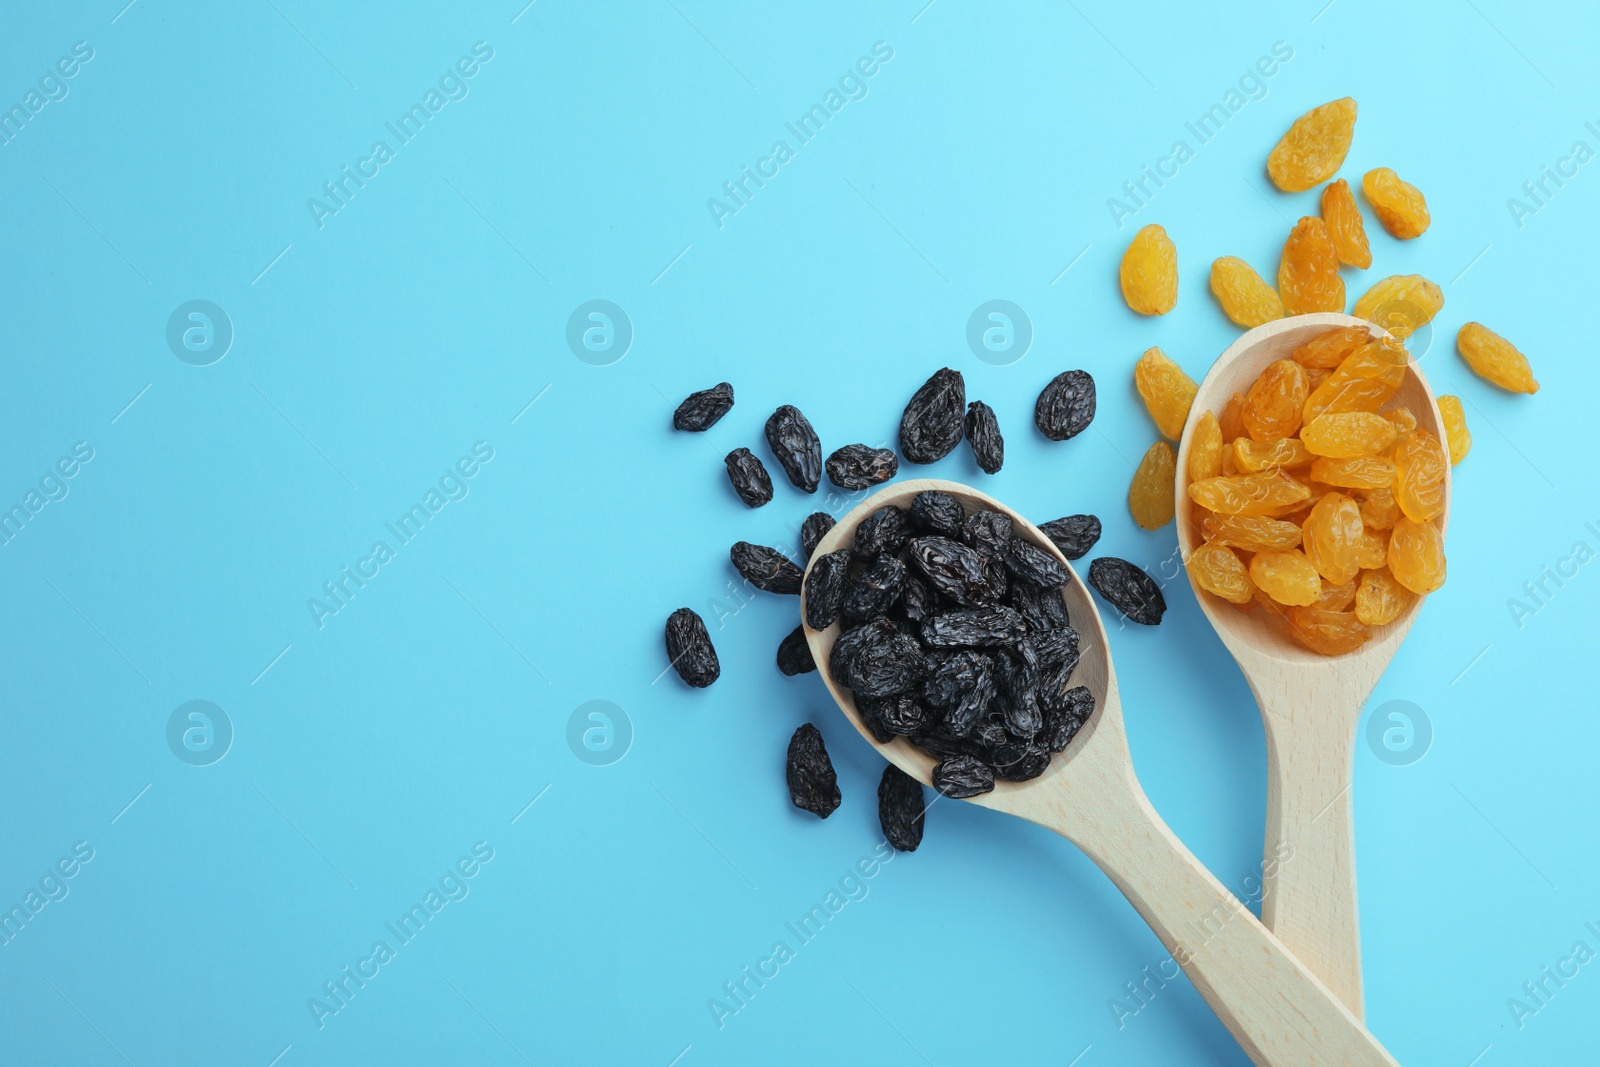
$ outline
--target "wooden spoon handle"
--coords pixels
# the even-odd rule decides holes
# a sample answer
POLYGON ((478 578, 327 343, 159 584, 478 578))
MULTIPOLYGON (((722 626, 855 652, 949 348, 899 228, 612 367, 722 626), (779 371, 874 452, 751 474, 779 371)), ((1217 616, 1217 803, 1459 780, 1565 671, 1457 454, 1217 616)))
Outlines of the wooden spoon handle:
POLYGON ((1258 1067, 1397 1067, 1396 1062, 1334 994, 1205 869, 1165 825, 1130 775, 1123 787, 1074 791, 1071 838, 1108 874, 1161 939, 1215 1013, 1258 1067))

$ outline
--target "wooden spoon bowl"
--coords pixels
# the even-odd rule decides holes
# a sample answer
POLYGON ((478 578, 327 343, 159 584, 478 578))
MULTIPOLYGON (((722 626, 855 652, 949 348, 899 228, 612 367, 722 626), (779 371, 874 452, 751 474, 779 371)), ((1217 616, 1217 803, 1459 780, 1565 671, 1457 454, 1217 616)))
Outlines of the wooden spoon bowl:
MULTIPOLYGON (((1374 1067, 1395 1062, 1333 993, 1212 876, 1172 833, 1151 806, 1133 772, 1106 632, 1088 591, 1052 542, 1027 520, 979 491, 948 481, 913 480, 886 487, 855 508, 823 538, 812 558, 852 545, 859 522, 884 506, 908 507, 919 492, 934 490, 952 495, 970 511, 985 507, 1011 517, 1015 534, 1049 552, 1068 567, 1070 578, 1062 594, 1080 641, 1080 661, 1069 684, 1087 686, 1095 698, 1095 711, 1065 751, 1056 755, 1042 776, 1026 782, 999 781, 992 792, 972 798, 973 803, 1033 821, 1073 841, 1105 871, 1156 933, 1251 1059, 1264 1067, 1374 1067)), ((824 684, 859 733, 887 759, 927 786, 936 760, 901 737, 880 745, 863 723, 850 691, 831 676, 828 657, 841 630, 837 621, 822 632, 806 627, 806 637, 824 684)))
MULTIPOLYGON (((1358 1018, 1363 1014, 1358 917, 1355 884, 1351 793, 1355 732, 1364 705, 1427 598, 1419 596, 1396 620, 1375 629, 1370 639, 1356 651, 1330 658, 1307 649, 1290 637, 1284 619, 1258 604, 1245 611, 1194 586, 1199 605, 1240 666, 1261 708, 1268 746, 1267 857, 1292 850, 1293 861, 1272 864, 1265 879, 1262 920, 1339 995, 1358 1018)), ((1262 370, 1319 334, 1344 326, 1367 326, 1374 337, 1388 336, 1381 328, 1344 314, 1322 313, 1277 320, 1246 332, 1220 356, 1199 387, 1177 455, 1176 491, 1179 545, 1184 560, 1204 541, 1191 520, 1187 470, 1194 429, 1203 411, 1220 415, 1231 395, 1246 391, 1262 370)), ((1413 360, 1390 407, 1409 406, 1419 425, 1443 441, 1442 419, 1427 381, 1413 360)), ((1446 464, 1442 526, 1449 516, 1450 483, 1446 464)))

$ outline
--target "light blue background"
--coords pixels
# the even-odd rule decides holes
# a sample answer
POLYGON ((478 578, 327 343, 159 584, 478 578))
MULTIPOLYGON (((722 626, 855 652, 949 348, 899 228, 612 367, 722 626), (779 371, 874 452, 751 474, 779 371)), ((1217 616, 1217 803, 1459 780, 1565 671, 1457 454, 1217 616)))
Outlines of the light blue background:
MULTIPOLYGON (((1046 832, 954 802, 936 806, 921 851, 897 858, 720 1031, 706 1004, 875 847, 878 758, 844 725, 814 677, 782 678, 772 651, 796 620, 793 601, 764 596, 715 629, 724 678, 703 693, 663 677, 662 620, 725 594, 734 539, 793 546, 793 525, 821 503, 780 481, 773 505, 750 512, 729 491, 720 462, 784 402, 807 412, 826 446, 891 440, 903 400, 937 366, 957 366, 1008 433, 1005 470, 985 478, 964 447, 927 473, 974 482, 1040 520, 1091 510, 1106 520, 1100 549, 1158 569, 1174 550, 1173 530, 1137 531, 1123 503, 1131 466, 1155 435, 1130 385, 1136 355, 1157 343, 1197 378, 1235 335, 1205 287, 1212 258, 1240 254, 1270 276, 1288 225, 1317 201, 1271 188, 1262 160, 1296 114, 1345 93, 1361 103, 1346 178, 1387 164, 1427 192, 1434 226, 1407 245, 1372 232, 1374 268, 1348 274, 1352 300, 1384 274, 1424 272, 1448 297, 1422 365, 1439 390, 1463 395, 1476 446, 1456 474, 1448 585, 1433 598, 1372 700, 1419 704, 1436 731, 1425 759, 1393 767, 1360 748, 1355 780, 1369 1025, 1408 1066, 1586 1062, 1600 1032, 1600 963, 1590 964, 1519 1030, 1505 1003, 1600 925, 1592 674, 1599 576, 1586 566, 1519 627, 1507 603, 1600 528, 1592 448, 1598 167, 1591 162, 1519 227, 1506 201, 1593 132, 1597 18, 1589 6, 1355 1, 1204 5, 823 4, 781 10, 699 0, 364 5, 101 0, 10 9, 0 47, 0 104, 10 107, 78 40, 95 56, 0 154, 6 223, 0 249, 0 502, 8 508, 80 440, 95 456, 0 554, 3 611, 0 903, 19 901, 80 840, 95 856, 0 953, 0 1061, 19 1064, 667 1063, 1240 1064, 1245 1057, 1182 980, 1118 1028, 1106 1002, 1165 953, 1086 858, 1046 832), (495 53, 454 101, 319 230, 306 205, 479 40, 495 53), (480 440, 495 458, 321 630, 305 605, 480 440), (495 858, 321 1030, 306 1004, 480 840, 495 858), (881 40, 894 58, 721 229, 705 203, 881 40), (1293 57, 1121 231, 1105 202, 1159 158, 1279 40, 1293 57), (1163 222, 1180 250, 1182 298, 1164 319, 1138 319, 1118 299, 1115 265, 1135 225, 1163 222), (788 734, 817 721, 838 767, 845 804, 825 824, 790 807, 781 774, 788 734), (1513 398, 1470 376, 1452 349, 1456 328, 1477 318, 1529 352, 1544 391, 1513 398), (1091 370, 1101 387, 1094 433, 1051 445, 1029 423, 1042 384, 1072 366, 1091 370), (619 303, 637 332, 626 358, 605 368, 579 361, 563 341, 568 314, 591 298, 619 303), (1025 307, 1037 334, 1020 363, 991 367, 965 347, 966 316, 994 297, 1025 307), (225 307, 236 337, 220 363, 190 367, 166 348, 167 316, 191 298, 225 307), (191 698, 217 702, 236 729, 225 759, 197 769, 167 749, 167 716, 191 698), (622 706, 636 735, 620 763, 591 767, 567 748, 568 715, 595 698, 622 706), (739 405, 704 437, 667 429, 681 396, 725 378, 739 405)), ((1164 625, 1111 635, 1137 768, 1155 806, 1214 872, 1236 890, 1261 858, 1264 755, 1258 715, 1241 677, 1179 580, 1164 625)))

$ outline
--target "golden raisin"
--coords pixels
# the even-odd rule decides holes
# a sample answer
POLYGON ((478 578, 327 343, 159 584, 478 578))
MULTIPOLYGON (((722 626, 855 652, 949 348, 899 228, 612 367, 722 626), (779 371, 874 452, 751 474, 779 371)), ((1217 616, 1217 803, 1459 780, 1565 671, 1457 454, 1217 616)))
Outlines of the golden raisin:
POLYGON ((1291 357, 1305 368, 1331 370, 1337 367, 1349 356, 1373 340, 1367 326, 1359 325, 1337 328, 1320 334, 1294 350, 1291 357))
POLYGON ((1362 181, 1363 191, 1380 222, 1391 235, 1402 240, 1416 238, 1428 229, 1430 217, 1424 195, 1413 186, 1399 178, 1395 171, 1389 168, 1377 168, 1366 172, 1362 181))
POLYGON ((1223 443, 1220 425, 1215 415, 1208 410, 1203 412, 1190 436, 1187 469, 1188 478, 1193 481, 1219 476, 1221 471, 1223 443))
POLYGON ((1386 489, 1394 483, 1395 465, 1388 458, 1368 456, 1370 457, 1336 458, 1319 457, 1312 464, 1309 475, 1314 481, 1341 488, 1372 489, 1386 489))
POLYGON ((1175 474, 1176 458, 1172 448, 1165 442, 1156 442, 1146 453, 1133 476, 1128 495, 1130 512, 1138 525, 1145 530, 1156 530, 1174 518, 1175 474))
POLYGON ((1221 460, 1221 475, 1229 477, 1244 473, 1239 470, 1235 453, 1232 447, 1225 446, 1222 451, 1221 460))
POLYGON ((1399 583, 1412 592, 1422 594, 1434 591, 1444 583, 1446 576, 1446 560, 1443 549, 1443 536, 1432 522, 1420 523, 1403 516, 1397 520, 1389 542, 1387 564, 1392 575, 1399 583))
POLYGON ((1384 625, 1397 619, 1414 600, 1414 595, 1394 578, 1386 566, 1362 572, 1357 589, 1354 609, 1356 617, 1362 622, 1370 626, 1384 625))
POLYGON ((1472 442, 1471 435, 1465 420, 1464 412, 1460 398, 1452 395, 1443 395, 1436 398, 1446 435, 1451 465, 1458 464, 1470 451, 1472 442))
POLYGON ((1212 514, 1203 519, 1202 530, 1206 542, 1233 547, 1252 552, 1296 548, 1302 543, 1302 529, 1294 523, 1262 516, 1240 515, 1218 515, 1212 514))
POLYGON ((1323 413, 1304 425, 1301 431, 1301 440, 1305 448, 1315 455, 1338 459, 1381 455, 1395 442, 1397 430, 1394 424, 1382 415, 1366 412, 1323 413))
POLYGON ((1283 247, 1278 278, 1278 290, 1287 315, 1295 315, 1317 312, 1342 312, 1345 307, 1345 287, 1338 270, 1337 252, 1326 226, 1320 218, 1308 216, 1302 218, 1296 223, 1283 247))
POLYGON ((1383 413, 1386 418, 1393 424, 1399 434, 1409 433, 1417 428, 1417 421, 1415 416, 1407 406, 1398 406, 1383 413))
POLYGON ((1284 192, 1297 192, 1310 189, 1333 176, 1342 164, 1350 148, 1357 116, 1357 104, 1352 98, 1346 97, 1324 104, 1305 113, 1296 120, 1268 155, 1267 170, 1275 184, 1284 192))
POLYGON ((1276 290, 1270 285, 1244 260, 1232 256, 1217 258, 1212 265, 1210 281, 1211 289, 1225 313, 1234 323, 1249 328, 1284 317, 1284 306, 1276 290))
POLYGON ((1268 366, 1250 387, 1245 396, 1240 415, 1241 425, 1254 441, 1269 441, 1290 437, 1299 430, 1307 394, 1304 370, 1292 360, 1276 360, 1268 366))
POLYGON ((1419 429, 1407 435, 1398 442, 1393 452, 1396 474, 1393 493, 1404 515, 1416 522, 1425 522, 1438 516, 1444 509, 1444 490, 1448 460, 1443 447, 1437 438, 1426 430, 1419 429))
POLYGON ((1301 644, 1322 655, 1342 655, 1359 649, 1371 636, 1371 630, 1350 612, 1320 610, 1314 607, 1299 607, 1290 611, 1287 616, 1290 632, 1301 644))
POLYGON ((1260 515, 1279 508, 1296 506, 1311 495, 1309 487, 1281 471, 1275 470, 1257 473, 1218 477, 1190 483, 1188 489, 1191 499, 1201 506, 1215 512, 1232 515, 1260 515))
POLYGON ((1474 373, 1495 385, 1512 392, 1532 394, 1538 392, 1539 384, 1533 377, 1528 360, 1516 347, 1497 334, 1476 322, 1469 322, 1461 327, 1457 336, 1458 351, 1474 373))
POLYGON ((1389 488, 1381 488, 1368 491, 1364 497, 1361 508, 1364 525, 1371 529, 1391 529, 1400 517, 1401 512, 1389 488))
POLYGON ((1255 472, 1277 468, 1290 468, 1310 464, 1315 458, 1298 439, 1290 437, 1268 442, 1259 442, 1246 438, 1236 439, 1232 445, 1238 469, 1244 472, 1255 472))
POLYGON ((1371 263, 1370 247, 1359 208, 1347 181, 1339 179, 1325 187, 1321 200, 1321 214, 1335 246, 1340 263, 1362 269, 1368 268, 1371 263))
POLYGON ((1355 411, 1375 412, 1392 397, 1404 380, 1409 357, 1404 347, 1395 341, 1385 339, 1369 343, 1346 358, 1326 380, 1308 395, 1302 418, 1306 423, 1324 413, 1355 411))
POLYGON ((1359 551, 1363 527, 1358 506, 1352 498, 1336 493, 1328 493, 1319 500, 1305 521, 1303 528, 1304 553, 1322 577, 1335 585, 1354 579, 1359 570, 1359 551))
POLYGON ((1358 564, 1364 571, 1386 566, 1388 538, 1387 532, 1367 529, 1363 533, 1358 549, 1358 564))
POLYGON ((1136 233, 1122 259, 1120 273, 1122 291, 1129 308, 1143 315, 1160 315, 1171 311, 1176 304, 1178 285, 1177 260, 1175 246, 1162 226, 1150 223, 1136 233))
POLYGON ((1352 606, 1357 592, 1357 580, 1353 578, 1343 583, 1333 585, 1324 579, 1318 601, 1311 607, 1327 611, 1346 611, 1352 606))
POLYGON ((1197 388, 1196 383, 1158 347, 1152 347, 1143 354, 1135 365, 1135 382, 1137 390, 1161 433, 1172 440, 1180 440, 1197 388))
POLYGON ((1417 329, 1431 321, 1443 307, 1444 297, 1439 286, 1420 275, 1395 275, 1379 280, 1356 301, 1351 314, 1381 327, 1398 340, 1405 340, 1417 329))
POLYGON ((1249 603, 1254 592, 1254 587, 1241 561, 1231 549, 1208 543, 1195 550, 1190 556, 1186 564, 1190 576, 1199 587, 1234 604, 1249 603))
POLYGON ((1244 434, 1242 415, 1245 396, 1241 393, 1234 393, 1225 406, 1219 421, 1223 442, 1228 443, 1244 434))
POLYGON ((1252 556, 1248 569, 1249 576, 1256 586, 1278 603, 1293 606, 1307 606, 1315 603, 1321 595, 1321 579, 1316 569, 1304 553, 1294 549, 1260 551, 1252 556))

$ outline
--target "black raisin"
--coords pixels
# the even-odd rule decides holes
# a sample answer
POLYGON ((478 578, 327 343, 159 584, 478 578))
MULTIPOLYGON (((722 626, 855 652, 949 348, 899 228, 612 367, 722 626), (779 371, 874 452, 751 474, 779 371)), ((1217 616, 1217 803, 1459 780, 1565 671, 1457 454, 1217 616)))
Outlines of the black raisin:
POLYGON ((927 619, 922 626, 922 636, 925 643, 934 648, 996 646, 1015 644, 1027 634, 1026 622, 1016 610, 1003 606, 990 606, 935 615, 927 619))
POLYGON ((1009 740, 989 752, 989 761, 993 766, 996 777, 1012 781, 1026 781, 1040 776, 1048 766, 1051 756, 1051 751, 1036 741, 1009 740))
POLYGON ((1166 608, 1164 598, 1158 585, 1144 570, 1123 559, 1108 556, 1095 559, 1089 568, 1089 581, 1101 595, 1131 621, 1145 625, 1159 625, 1166 608))
POLYGON ((851 491, 866 489, 892 479, 898 471, 898 460, 891 450, 872 448, 863 444, 851 444, 843 447, 830 454, 825 465, 829 479, 839 488, 851 491))
POLYGON ((753 508, 762 506, 772 500, 773 492, 771 480, 762 462, 746 448, 732 450, 725 458, 729 480, 742 501, 748 506, 753 508))
POLYGON ((722 418, 734 404, 733 387, 724 381, 711 388, 691 393, 676 409, 673 418, 674 428, 681 431, 702 432, 708 429, 722 418))
POLYGON ((956 447, 963 435, 963 414, 966 406, 964 380, 960 372, 943 367, 917 390, 905 408, 900 426, 900 448, 908 463, 929 464, 941 459, 956 447))
POLYGON ((880 618, 840 635, 830 655, 829 669, 835 681, 848 687, 856 694, 871 697, 897 695, 920 685, 924 669, 923 654, 916 641, 900 631, 888 619, 880 618))
POLYGON ((858 524, 853 551, 857 559, 866 560, 879 555, 892 555, 899 552, 908 542, 912 533, 910 521, 902 509, 892 505, 879 509, 858 524))
POLYGON ((1063 751, 1092 714, 1094 709, 1094 699, 1087 687, 1079 686, 1064 692, 1061 698, 1046 706, 1044 727, 1036 740, 1053 752, 1063 751))
POLYGON ((1047 668, 1058 668, 1069 663, 1076 664, 1079 652, 1079 633, 1068 625, 1057 628, 1043 629, 1032 632, 1027 640, 1034 650, 1040 665, 1047 668))
POLYGON ((1007 515, 991 511, 979 511, 966 518, 963 524, 962 537, 965 543, 987 557, 997 559, 1002 556, 1013 535, 1013 523, 1007 515))
POLYGON ((792 802, 797 807, 811 812, 825 819, 839 807, 841 798, 836 775, 821 735, 814 725, 807 723, 798 728, 793 735, 788 747, 786 765, 786 776, 792 802))
POLYGON ((858 716, 876 741, 880 744, 888 743, 897 736, 884 725, 877 712, 877 705, 887 698, 857 698, 854 702, 858 716))
POLYGON ((1008 597, 1009 603, 1022 615, 1031 631, 1044 631, 1070 626, 1069 614, 1059 589, 1048 590, 1017 583, 1011 587, 1008 597))
POLYGON ((902 693, 882 698, 860 698, 872 704, 874 713, 887 731, 895 736, 907 736, 925 732, 936 723, 938 716, 912 693, 902 693))
POLYGON ((932 781, 935 788, 945 796, 958 799, 974 797, 992 791, 995 783, 994 771, 982 761, 971 755, 956 755, 945 759, 935 766, 932 773, 932 781))
POLYGON ((1042 524, 1039 528, 1057 547, 1068 560, 1076 560, 1086 554, 1100 538, 1102 529, 1100 520, 1092 514, 1081 514, 1061 518, 1042 524))
POLYGON ((924 700, 929 704, 944 709, 943 722, 946 729, 956 736, 965 735, 987 711, 996 694, 992 662, 988 656, 970 651, 962 651, 944 659, 929 671, 923 687, 924 700))
POLYGON ((912 521, 919 533, 938 535, 953 539, 961 538, 966 516, 963 507, 956 498, 946 493, 930 490, 917 494, 910 509, 912 521))
POLYGON ((841 604, 841 612, 846 620, 856 622, 887 614, 901 596, 906 571, 905 564, 893 557, 879 557, 852 577, 847 584, 845 594, 841 604))
POLYGON ((935 608, 932 595, 921 579, 908 571, 905 576, 901 599, 901 609, 906 618, 914 622, 922 622, 935 608))
POLYGON ((1010 734, 1020 738, 1031 738, 1042 728, 1044 713, 1039 701, 1040 670, 1032 646, 1023 641, 1014 649, 1003 649, 996 654, 996 678, 1000 696, 1000 710, 1003 716, 1005 728, 1010 734))
POLYGON ((1035 421, 1038 428, 1051 441, 1064 441, 1082 432, 1092 422, 1096 409, 1096 396, 1093 378, 1083 370, 1070 370, 1056 376, 1041 393, 1036 404, 1035 421))
POLYGON ((777 651, 776 661, 779 669, 787 677, 811 672, 817 669, 813 656, 806 638, 804 628, 798 626, 781 641, 777 651))
POLYGON ((782 405, 770 416, 765 425, 765 436, 774 456, 783 468, 792 484, 808 493, 816 492, 821 476, 821 454, 820 441, 811 424, 799 410, 791 405, 782 405))
POLYGON ((1014 536, 1008 544, 1002 558, 1006 567, 1019 581, 1044 589, 1057 589, 1066 584, 1069 576, 1066 566, 1050 552, 1014 536))
POLYGON ((920 783, 893 764, 885 766, 878 789, 880 825, 886 839, 898 852, 913 852, 919 847, 923 836, 925 813, 925 794, 920 783))
POLYGON ((824 630, 837 618, 849 577, 851 551, 847 548, 819 556, 813 560, 804 581, 804 600, 806 624, 814 630, 824 630))
POLYGON ((825 535, 836 524, 836 520, 826 512, 819 511, 811 514, 802 522, 800 534, 803 556, 807 561, 815 553, 817 546, 825 535))
POLYGON ((731 546, 730 557, 732 564, 747 581, 758 589, 772 593, 799 595, 804 574, 801 568, 776 549, 740 541, 731 546))
POLYGON ((973 401, 968 408, 965 424, 965 432, 976 462, 985 473, 994 474, 1001 469, 1004 459, 1004 443, 994 411, 986 404, 980 401, 973 401))
POLYGON ((985 558, 971 548, 945 537, 931 536, 912 539, 908 545, 911 560, 927 578, 932 589, 960 604, 969 605, 983 603, 993 598, 992 579, 985 566, 985 558))
POLYGON ((720 665, 702 618, 689 608, 680 608, 669 616, 665 628, 665 645, 669 660, 685 683, 693 687, 704 688, 716 681, 720 675, 720 665))

